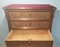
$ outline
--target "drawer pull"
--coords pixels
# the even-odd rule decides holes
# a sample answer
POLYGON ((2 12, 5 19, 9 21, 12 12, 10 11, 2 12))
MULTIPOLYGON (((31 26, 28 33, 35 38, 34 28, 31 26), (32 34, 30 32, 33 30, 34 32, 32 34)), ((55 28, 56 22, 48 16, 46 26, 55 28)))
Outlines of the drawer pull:
POLYGON ((29 17, 31 17, 31 14, 29 14, 29 17))
POLYGON ((29 26, 32 26, 32 23, 29 23, 29 26))

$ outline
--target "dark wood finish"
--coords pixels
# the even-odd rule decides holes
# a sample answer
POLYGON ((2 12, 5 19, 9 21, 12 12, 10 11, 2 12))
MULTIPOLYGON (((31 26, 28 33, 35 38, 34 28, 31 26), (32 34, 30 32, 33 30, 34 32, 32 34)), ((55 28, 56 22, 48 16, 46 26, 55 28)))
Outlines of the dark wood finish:
POLYGON ((9 5, 5 7, 4 8, 7 20, 8 20, 9 30, 10 28, 9 32, 10 31, 6 39, 6 46, 9 47, 52 47, 53 43, 53 41, 52 36, 50 32, 52 27, 52 23, 54 15, 55 9, 57 9, 53 6, 48 4, 11 4, 13 5, 9 5))

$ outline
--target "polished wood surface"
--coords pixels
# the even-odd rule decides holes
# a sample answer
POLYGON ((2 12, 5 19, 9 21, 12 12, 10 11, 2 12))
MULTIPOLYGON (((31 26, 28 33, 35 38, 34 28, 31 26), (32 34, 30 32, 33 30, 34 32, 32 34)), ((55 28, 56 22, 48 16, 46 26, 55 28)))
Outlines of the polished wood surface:
POLYGON ((6 9, 55 9, 55 7, 51 5, 47 4, 13 4, 9 5, 3 8, 6 9))
POLYGON ((36 21, 41 20, 50 20, 52 16, 51 17, 51 12, 47 11, 49 12, 33 12, 35 11, 31 12, 18 12, 20 11, 16 12, 18 11, 14 12, 16 11, 10 11, 12 12, 8 12, 9 17, 7 17, 11 20, 38 20, 36 21))
POLYGON ((7 47, 41 47, 39 46, 44 47, 52 47, 53 40, 51 34, 50 35, 50 30, 11 30, 8 35, 6 39, 6 43, 7 47))
POLYGON ((51 28, 51 23, 52 23, 53 17, 55 16, 53 15, 56 8, 53 6, 48 4, 35 4, 35 5, 34 4, 12 4, 12 5, 8 5, 8 6, 4 7, 5 13, 6 13, 6 16, 8 21, 9 29, 50 29, 51 28), (23 22, 13 22, 13 21, 23 21, 23 22), (25 21, 33 21, 33 23, 30 22, 28 22, 27 23, 25 21), (35 22, 34 21, 39 21, 39 23, 35 22), (42 21, 44 21, 44 23, 42 23, 42 21), (49 22, 49 23, 45 23, 45 22, 49 22), (40 24, 41 22, 42 24, 40 24), (27 8, 29 8, 27 9, 27 8), (30 25, 32 25, 30 26, 30 25), (25 9, 24 8, 25 8, 25 9), (31 24, 30 23, 31 23, 31 24), (34 24, 35 23, 35 24, 34 24), (28 27, 27 27, 28 26, 28 27), (44 27, 43 27, 44 26, 44 27))
POLYGON ((49 29, 50 27, 50 22, 44 22, 32 21, 23 21, 25 22, 21 21, 12 21, 11 24, 11 28, 14 29, 49 29))
POLYGON ((7 41, 30 41, 28 40, 33 41, 52 41, 52 37, 49 30, 11 30, 9 34, 8 35, 7 41))
POLYGON ((51 33, 52 23, 53 19, 55 10, 56 8, 54 6, 47 4, 13 4, 9 5, 5 7, 4 8, 7 20, 8 20, 9 30, 9 32, 5 41, 6 42, 6 46, 9 47, 52 47, 53 43, 53 39, 51 34, 50 31, 51 33))

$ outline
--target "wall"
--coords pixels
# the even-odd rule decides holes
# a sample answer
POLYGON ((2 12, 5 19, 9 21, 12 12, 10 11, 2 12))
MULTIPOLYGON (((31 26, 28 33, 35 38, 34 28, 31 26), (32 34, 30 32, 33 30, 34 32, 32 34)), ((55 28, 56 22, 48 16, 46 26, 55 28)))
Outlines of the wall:
POLYGON ((5 6, 11 4, 49 4, 53 5, 57 7, 57 9, 55 13, 55 16, 53 21, 52 32, 53 37, 54 41, 54 47, 59 47, 60 45, 60 36, 59 38, 60 32, 60 0, 0 0, 0 45, 2 45, 6 43, 4 42, 9 30, 8 31, 8 26, 7 22, 3 8, 5 6))

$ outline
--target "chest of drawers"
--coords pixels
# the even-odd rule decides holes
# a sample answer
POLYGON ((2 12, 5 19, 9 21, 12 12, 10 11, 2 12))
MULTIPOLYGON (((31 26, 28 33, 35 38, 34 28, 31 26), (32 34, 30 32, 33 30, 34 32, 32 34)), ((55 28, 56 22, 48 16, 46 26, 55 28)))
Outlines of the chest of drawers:
POLYGON ((53 41, 53 40, 52 36, 50 32, 51 32, 52 24, 53 19, 55 10, 56 8, 55 7, 48 4, 11 4, 13 5, 9 5, 5 7, 4 8, 5 12, 8 23, 9 29, 9 34, 7 35, 6 42, 6 46, 9 47, 52 47, 53 41))

